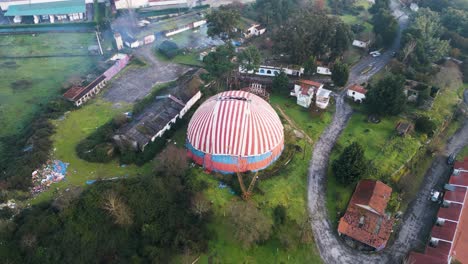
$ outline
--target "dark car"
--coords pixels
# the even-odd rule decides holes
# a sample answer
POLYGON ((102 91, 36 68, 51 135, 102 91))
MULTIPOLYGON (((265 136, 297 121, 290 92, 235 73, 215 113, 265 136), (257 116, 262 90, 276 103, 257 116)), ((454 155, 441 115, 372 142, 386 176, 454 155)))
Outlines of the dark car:
POLYGON ((447 160, 447 164, 449 165, 453 165, 455 161, 456 155, 457 154, 453 153, 449 155, 447 160))

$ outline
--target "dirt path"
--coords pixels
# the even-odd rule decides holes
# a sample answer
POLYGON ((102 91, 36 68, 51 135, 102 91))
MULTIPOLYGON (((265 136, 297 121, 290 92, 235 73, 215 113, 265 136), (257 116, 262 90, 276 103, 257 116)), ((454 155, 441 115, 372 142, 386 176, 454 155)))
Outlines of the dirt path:
POLYGON ((140 58, 149 64, 144 68, 133 68, 129 69, 111 83, 104 96, 105 100, 116 103, 121 102, 126 102, 131 103, 148 95, 154 86, 160 83, 165 83, 175 80, 192 68, 169 62, 164 62, 157 59, 153 54, 154 49, 150 44, 135 51, 134 56, 140 58))
POLYGON ((298 131, 304 135, 309 143, 312 144, 313 142, 312 138, 295 124, 295 123, 283 110, 279 105, 275 105, 275 106, 278 110, 282 116, 282 117, 286 119, 286 120, 292 128, 298 131))

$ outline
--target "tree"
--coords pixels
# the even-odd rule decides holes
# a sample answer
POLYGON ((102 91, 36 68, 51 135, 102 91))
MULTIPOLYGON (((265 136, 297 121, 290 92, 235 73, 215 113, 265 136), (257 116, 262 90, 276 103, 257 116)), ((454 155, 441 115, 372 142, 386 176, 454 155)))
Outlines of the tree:
POLYGON ((238 57, 238 61, 240 66, 243 70, 249 71, 253 71, 257 70, 260 65, 261 61, 261 55, 258 49, 254 46, 249 46, 241 52, 238 57))
POLYGON ((283 205, 279 205, 275 207, 273 213, 274 218, 274 222, 275 226, 283 225, 285 223, 287 215, 286 214, 286 209, 283 205))
POLYGON ((242 242, 244 247, 249 247, 256 242, 264 241, 268 239, 271 233, 272 227, 272 219, 266 216, 258 209, 252 203, 239 201, 235 201, 230 204, 228 208, 229 214, 228 220, 233 228, 234 234, 237 239, 242 242))
POLYGON ((369 12, 372 14, 375 14, 379 12, 379 10, 383 9, 387 9, 389 8, 390 0, 376 0, 374 4, 369 8, 369 12))
POLYGON ((373 29, 376 35, 380 35, 382 39, 382 44, 387 47, 392 45, 397 34, 398 28, 398 23, 394 17, 389 10, 385 9, 379 9, 377 13, 372 18, 373 29))
POLYGON ((119 225, 123 226, 127 226, 131 225, 133 221, 132 216, 130 209, 127 205, 117 193, 112 190, 105 195, 104 199, 103 208, 114 218, 114 222, 119 225))
POLYGON ((211 52, 206 56, 204 57, 203 61, 205 65, 205 69, 213 76, 216 78, 220 78, 226 75, 229 71, 233 70, 235 65, 231 62, 235 54, 234 47, 229 44, 223 46, 219 46, 215 52, 211 52))
POLYGON ((314 56, 310 56, 306 61, 304 64, 304 70, 305 74, 309 75, 313 75, 316 71, 317 66, 316 59, 314 56))
POLYGON ((348 80, 349 74, 349 69, 347 65, 340 62, 336 62, 333 66, 331 70, 332 72, 331 78, 334 83, 339 86, 345 86, 348 80))
POLYGON ((312 13, 306 10, 300 10, 285 23, 280 27, 275 35, 275 48, 277 52, 286 53, 289 55, 291 62, 301 64, 312 56, 320 58, 320 56, 329 55, 332 57, 339 57, 347 48, 352 39, 352 33, 348 25, 344 24, 339 18, 332 16, 328 16, 323 13, 312 13))
POLYGON ((423 115, 422 116, 418 116, 415 121, 415 130, 420 133, 423 133, 431 137, 433 136, 434 132, 437 128, 437 126, 433 120, 427 116, 423 115))
POLYGON ((364 151, 361 145, 357 142, 353 142, 352 144, 346 147, 337 159, 333 161, 332 166, 333 172, 335 176, 339 183, 344 184, 352 184, 361 178, 367 175, 369 168, 368 162, 364 156, 364 151))
POLYGON ((168 58, 171 59, 176 56, 179 52, 179 50, 178 45, 174 42, 166 40, 164 41, 163 41, 159 47, 158 51, 168 58))
POLYGON ((314 8, 317 10, 321 11, 324 10, 325 5, 324 0, 315 0, 314 4, 314 8))
POLYGON ((272 82, 272 87, 273 91, 277 92, 281 94, 287 94, 289 91, 289 79, 287 75, 283 71, 274 77, 274 78, 272 82))
POLYGON ((214 10, 206 16, 207 20, 208 32, 208 36, 218 36, 224 39, 229 39, 233 37, 237 31, 237 27, 240 21, 240 13, 238 9, 233 6, 229 5, 221 5, 218 10, 214 10))
POLYGON ((188 169, 188 164, 187 155, 185 149, 179 148, 172 144, 170 144, 160 153, 156 159, 155 172, 161 173, 166 175, 170 177, 177 176, 181 176, 185 175, 185 174, 188 169))
POLYGON ((374 113, 380 115, 396 115, 402 112, 406 104, 406 97, 404 93, 404 77, 397 75, 389 75, 380 80, 376 85, 371 87, 366 96, 365 104, 369 112, 374 113))
POLYGON ((203 193, 198 192, 200 193, 197 193, 192 197, 191 206, 192 211, 201 218, 203 217, 203 215, 210 211, 211 207, 211 205, 209 201, 207 200, 203 194, 203 193))

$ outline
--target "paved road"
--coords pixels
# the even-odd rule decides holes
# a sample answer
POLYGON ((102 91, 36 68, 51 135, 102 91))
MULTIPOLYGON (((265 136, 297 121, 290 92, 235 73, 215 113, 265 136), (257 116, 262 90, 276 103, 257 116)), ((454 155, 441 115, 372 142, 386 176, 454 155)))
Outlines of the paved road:
POLYGON ((394 42, 390 48, 383 52, 381 56, 375 58, 369 55, 360 60, 350 71, 350 74, 348 83, 353 84, 355 83, 360 84, 366 82, 375 74, 381 70, 389 63, 392 58, 392 53, 396 52, 400 49, 400 45, 402 32, 408 25, 408 16, 399 10, 398 4, 394 1, 392 1, 391 6, 394 16, 398 18, 398 22, 400 26, 398 33, 394 42), (366 73, 361 75, 361 71, 370 68, 366 73))
MULTIPOLYGON (((338 138, 352 114, 352 108, 344 102, 344 92, 336 98, 336 112, 331 124, 324 132, 315 146, 309 167, 308 178, 308 204, 312 228, 318 249, 322 258, 325 263, 400 263, 409 251, 424 244, 421 235, 426 234, 435 215, 438 207, 427 200, 430 194, 430 190, 435 186, 441 186, 446 180, 449 174, 449 168, 446 164, 446 156, 442 155, 437 156, 426 174, 425 179, 416 198, 410 205, 403 218, 394 243, 380 253, 368 254, 352 249, 344 244, 338 237, 335 228, 329 221, 326 205, 326 176, 330 153, 338 138)), ((365 58, 353 68, 350 83, 367 80, 379 70, 383 68, 390 59, 391 53, 399 47, 400 35, 392 47, 378 59, 370 58, 365 58), (374 61, 376 69, 371 71, 364 76, 359 76, 361 67, 367 67, 369 61, 374 61)), ((461 148, 468 143, 468 120, 465 120, 464 125, 451 139, 447 145, 445 153, 451 153, 461 148)), ((392 8, 399 19, 400 27, 406 27, 407 17, 401 14, 396 4, 392 1, 392 8)), ((465 100, 468 101, 468 93, 465 91, 465 100)))
POLYGON ((143 68, 131 68, 124 71, 119 77, 112 81, 109 88, 105 90, 104 99, 115 103, 122 102, 126 102, 131 103, 143 98, 150 93, 155 85, 172 81, 176 79, 191 69, 192 68, 169 62, 164 62, 157 59, 153 56, 153 49, 150 44, 135 51, 134 55, 141 58, 149 64, 143 68))

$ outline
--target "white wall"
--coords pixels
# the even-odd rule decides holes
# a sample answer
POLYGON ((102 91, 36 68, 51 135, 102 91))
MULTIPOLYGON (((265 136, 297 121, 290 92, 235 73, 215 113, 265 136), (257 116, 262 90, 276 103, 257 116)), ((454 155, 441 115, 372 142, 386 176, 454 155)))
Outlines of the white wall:
POLYGON ((365 94, 360 93, 349 89, 347 91, 347 95, 352 98, 355 100, 353 101, 360 101, 362 102, 365 98, 365 94))

